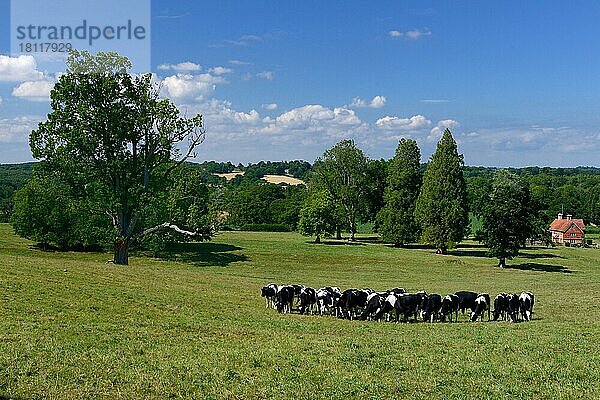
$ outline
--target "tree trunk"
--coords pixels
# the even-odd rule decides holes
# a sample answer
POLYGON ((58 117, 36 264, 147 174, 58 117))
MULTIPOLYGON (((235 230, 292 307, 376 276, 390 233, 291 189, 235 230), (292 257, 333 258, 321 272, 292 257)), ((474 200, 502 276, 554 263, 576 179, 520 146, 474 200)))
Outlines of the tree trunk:
POLYGON ((315 240, 315 244, 316 242, 317 244, 321 243, 320 235, 317 235, 315 240))
POLYGON ((351 220, 349 226, 350 224, 350 236, 349 241, 354 242, 355 240, 356 226, 356 222, 353 220, 351 220))
POLYGON ((502 268, 506 268, 506 260, 503 256, 502 258, 499 258, 498 266, 502 268))
POLYGON ((120 265, 128 265, 129 249, 129 240, 116 240, 114 248, 114 254, 113 263, 120 265))
POLYGON ((447 247, 445 246, 443 246, 441 247, 436 250, 436 254, 440 254, 445 255, 447 254, 447 247))
POLYGON ((341 240, 342 238, 341 231, 341 227, 342 226, 338 225, 336 227, 336 238, 337 240, 341 240))

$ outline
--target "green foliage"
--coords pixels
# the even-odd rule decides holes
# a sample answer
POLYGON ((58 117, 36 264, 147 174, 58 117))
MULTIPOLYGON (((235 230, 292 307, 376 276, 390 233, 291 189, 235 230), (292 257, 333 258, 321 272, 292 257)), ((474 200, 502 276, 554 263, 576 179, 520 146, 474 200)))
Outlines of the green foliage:
POLYGON ((367 159, 363 152, 358 148, 352 140, 343 140, 330 149, 324 152, 323 156, 316 160, 311 178, 311 182, 317 190, 326 190, 334 202, 338 204, 342 211, 350 234, 350 240, 354 240, 358 220, 368 209, 367 159))
POLYGON ((504 267, 506 258, 511 259, 516 257, 530 235, 533 227, 530 222, 532 207, 531 197, 529 189, 517 176, 501 169, 496 174, 488 200, 482 214, 483 234, 484 243, 488 248, 489 257, 495 257, 499 259, 499 266, 504 267))
POLYGON ((419 227, 415 220, 414 214, 416 202, 418 197, 421 184, 420 160, 421 156, 417 143, 413 140, 408 140, 403 138, 399 142, 395 155, 389 164, 384 199, 384 206, 377 216, 379 227, 379 232, 384 242, 400 245, 411 242, 417 239, 419 235, 419 227))
POLYGON ((296 229, 299 218, 299 214, 306 195, 306 188, 302 185, 294 186, 270 184, 262 180, 243 180, 239 184, 229 186, 225 194, 224 209, 228 212, 227 225, 238 227, 250 224, 279 224, 286 225, 288 231, 296 229))
POLYGON ((332 235, 335 231, 336 227, 335 206, 328 192, 324 190, 318 190, 310 192, 300 213, 300 220, 298 225, 300 233, 306 236, 316 236, 315 242, 319 243, 322 235, 332 235))
POLYGON ((469 222, 468 217, 468 208, 465 182, 462 169, 464 163, 463 156, 458 154, 457 146, 449 129, 446 129, 427 167, 415 210, 415 216, 422 229, 422 240, 435 246, 441 254, 462 240, 469 222))
POLYGON ((375 221, 375 229, 378 229, 377 222, 377 215, 384 206, 384 194, 386 186, 386 182, 388 173, 388 166, 389 162, 383 159, 378 160, 368 160, 366 174, 366 183, 367 185, 366 190, 367 206, 366 213, 361 219, 365 221, 375 221))
MULTIPOLYGON (((153 219, 148 214, 161 209, 160 205, 169 204, 164 195, 173 184, 171 175, 193 152, 194 148, 202 142, 204 135, 201 114, 190 118, 181 117, 178 109, 170 100, 159 98, 159 88, 152 80, 151 74, 131 75, 126 71, 130 66, 129 60, 115 53, 99 53, 94 56, 85 51, 71 51, 68 57, 66 73, 60 76, 51 93, 52 113, 30 134, 30 145, 34 158, 45 160, 43 173, 54 176, 69 187, 73 197, 84 200, 89 207, 86 211, 112 222, 113 230, 106 239, 114 242, 114 263, 127 264, 129 246, 145 234, 173 227, 173 221, 160 221, 166 225, 151 227, 145 223, 153 219), (179 143, 187 143, 188 147, 182 154, 179 143)), ((203 230, 187 231, 201 240, 208 237, 203 230)), ((198 220, 194 215, 181 220, 198 220)), ((193 207, 188 209, 191 214, 199 212, 193 207)))

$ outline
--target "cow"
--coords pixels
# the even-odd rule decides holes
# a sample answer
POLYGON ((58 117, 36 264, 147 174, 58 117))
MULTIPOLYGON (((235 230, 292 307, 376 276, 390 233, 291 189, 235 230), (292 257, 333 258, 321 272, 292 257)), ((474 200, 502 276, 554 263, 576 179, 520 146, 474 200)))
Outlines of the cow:
POLYGON ((482 322, 486 310, 488 313, 488 319, 489 321, 490 309, 490 297, 488 293, 479 294, 475 300, 475 307, 470 316, 470 320, 474 323, 479 317, 482 322))
POLYGON ((495 297, 494 302, 493 320, 496 322, 501 315, 503 321, 506 321, 508 317, 509 305, 509 295, 505 293, 500 293, 495 297))
POLYGON ((519 320, 520 305, 519 296, 516 294, 509 294, 508 297, 508 314, 512 322, 518 322, 519 320))
POLYGON ((422 314, 422 312, 424 305, 427 300, 428 295, 426 291, 420 291, 415 294, 419 297, 418 305, 415 314, 415 319, 417 318, 417 314, 422 314))
POLYGON ((428 321, 432 323, 438 318, 439 314, 442 304, 442 299, 440 295, 435 293, 427 296, 423 305, 422 317, 424 322, 428 321))
POLYGON ((317 293, 315 289, 309 287, 305 287, 301 289, 300 296, 300 314, 312 314, 313 305, 317 304, 317 293))
POLYGON ((359 308, 364 308, 366 305, 368 295, 370 294, 368 289, 359 290, 355 289, 346 289, 342 294, 338 302, 338 308, 341 312, 342 316, 351 320, 355 317, 359 308))
POLYGON ((316 296, 317 300, 316 304, 318 313, 322 316, 324 312, 331 312, 334 306, 335 302, 334 293, 326 288, 321 288, 316 291, 316 296))
POLYGON ((467 308, 473 311, 475 307, 475 300, 478 296, 478 294, 474 292, 468 291, 459 291, 454 293, 459 299, 459 308, 463 315, 467 308))
POLYGON ((520 310, 522 317, 524 321, 530 321, 532 316, 533 309, 534 303, 534 297, 533 293, 529 292, 522 292, 519 297, 519 302, 520 310))
POLYGON ((278 312, 283 313, 290 313, 294 299, 295 288, 291 285, 286 285, 284 286, 280 286, 277 295, 277 308, 278 312))
POLYGON ((458 296, 454 294, 450 294, 445 296, 442 300, 441 308, 440 313, 440 318, 443 323, 448 316, 449 322, 453 322, 452 320, 453 313, 455 316, 454 320, 458 322, 458 313, 460 305, 460 300, 458 296))
POLYGON ((294 291, 294 295, 296 306, 299 306, 300 300, 300 296, 302 289, 306 286, 299 284, 293 284, 289 286, 292 286, 294 291))
POLYGON ((387 298, 387 294, 383 293, 371 293, 367 298, 367 302, 365 307, 359 319, 366 320, 370 318, 374 315, 378 315, 379 311, 382 308, 386 298, 387 298))
POLYGON ((399 319, 400 314, 404 316, 404 322, 409 322, 411 315, 414 319, 416 323, 417 320, 417 315, 419 306, 422 300, 422 294, 415 294, 405 293, 398 296, 395 305, 396 313, 399 319))
POLYGON ((266 304, 265 308, 269 308, 269 306, 275 308, 276 295, 277 293, 278 287, 275 283, 271 283, 264 286, 261 290, 261 297, 265 297, 265 304, 266 304))

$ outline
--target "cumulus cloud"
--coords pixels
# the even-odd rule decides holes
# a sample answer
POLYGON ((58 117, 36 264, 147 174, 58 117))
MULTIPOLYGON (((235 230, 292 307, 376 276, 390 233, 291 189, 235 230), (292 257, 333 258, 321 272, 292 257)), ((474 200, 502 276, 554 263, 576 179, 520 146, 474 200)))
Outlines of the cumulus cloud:
POLYGON ((42 118, 35 116, 21 116, 13 118, 0 119, 0 143, 26 143, 30 132, 35 129, 42 118))
POLYGON ((165 71, 169 70, 176 71, 197 71, 201 70, 202 67, 198 64, 191 62, 181 62, 183 63, 173 64, 161 64, 156 68, 159 70, 165 71))
POLYGON ((37 64, 35 58, 30 55, 21 55, 17 57, 13 57, 2 55, 0 55, 0 81, 22 81, 39 80, 44 78, 44 74, 37 70, 37 64))
POLYGON ((274 103, 269 103, 267 104, 263 104, 263 106, 262 107, 267 110, 276 110, 278 108, 278 104, 274 103))
POLYGON ((164 94, 168 97, 179 100, 189 100, 200 101, 209 97, 214 91, 217 84, 226 83, 227 81, 222 77, 209 74, 200 74, 196 75, 186 74, 177 74, 165 78, 162 83, 164 94))
POLYGON ((393 116, 388 116, 378 119, 375 124, 378 128, 388 130, 415 131, 429 126, 433 123, 422 115, 416 115, 409 118, 402 118, 393 116))
POLYGON ((447 120, 442 120, 438 122, 436 126, 432 128, 427 138, 428 142, 434 142, 440 139, 445 129, 453 129, 461 125, 457 121, 450 119, 445 119, 447 120))
POLYGON ((369 102, 368 102, 359 98, 360 97, 355 97, 350 105, 350 107, 355 108, 366 108, 364 107, 373 108, 381 108, 385 105, 386 101, 386 97, 384 96, 376 96, 369 102))
POLYGON ((233 70, 232 69, 220 66, 218 66, 210 69, 209 68, 209 73, 211 73, 215 75, 220 75, 227 74, 233 72, 233 70))
POLYGON ((388 32, 388 36, 392 38, 399 38, 401 37, 412 40, 416 40, 422 37, 431 36, 432 32, 428 29, 412 29, 414 30, 405 31, 393 30, 388 32))
POLYGON ((50 93, 54 85, 54 81, 50 79, 42 79, 44 80, 31 81, 27 81, 23 82, 13 89, 12 95, 19 98, 32 101, 37 101, 41 102, 50 100, 50 93))

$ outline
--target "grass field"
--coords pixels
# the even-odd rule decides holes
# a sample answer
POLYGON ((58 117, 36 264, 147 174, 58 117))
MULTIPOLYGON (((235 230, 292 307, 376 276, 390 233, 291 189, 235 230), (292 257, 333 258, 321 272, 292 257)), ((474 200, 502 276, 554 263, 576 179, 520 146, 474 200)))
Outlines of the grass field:
POLYGON ((600 249, 544 248, 528 250, 505 270, 493 267, 495 261, 484 257, 486 251, 472 243, 453 251, 453 255, 439 256, 427 249, 395 249, 367 242, 357 245, 314 245, 295 233, 225 232, 209 243, 180 245, 167 261, 133 256, 130 267, 106 264, 111 255, 99 253, 45 253, 32 248, 32 244, 14 236, 8 224, 0 224, 0 399, 63 398, 67 399, 98 398, 244 398, 362 399, 401 398, 534 398, 539 399, 600 398, 600 249), (388 288, 400 286, 412 291, 422 289, 443 294, 463 289, 490 292, 532 290, 536 296, 534 320, 528 323, 393 324, 339 320, 331 317, 280 315, 265 306, 259 288, 270 281, 320 286, 388 288))

